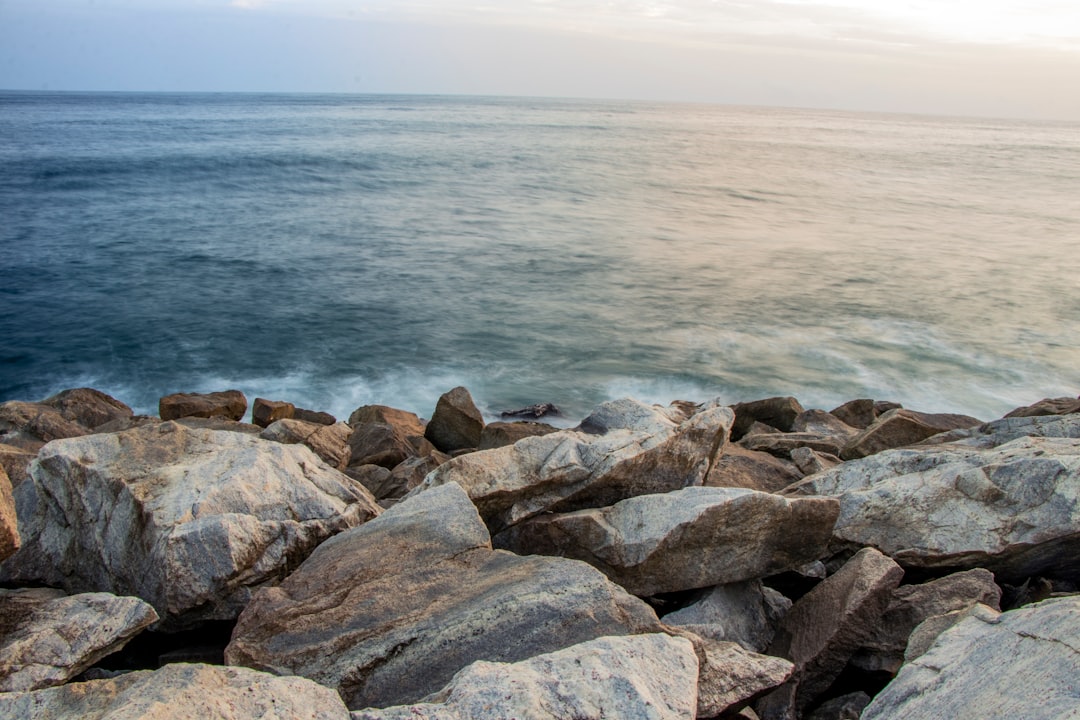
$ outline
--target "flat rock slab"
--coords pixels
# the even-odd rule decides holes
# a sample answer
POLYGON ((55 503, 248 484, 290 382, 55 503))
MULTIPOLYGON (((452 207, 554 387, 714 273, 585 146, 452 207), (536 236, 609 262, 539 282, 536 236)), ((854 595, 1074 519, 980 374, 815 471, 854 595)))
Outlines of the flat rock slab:
POLYGON ((133 597, 120 597, 106 593, 90 593, 68 596, 58 589, 37 588, 13 590, 0 589, 0 692, 27 691, 63 684, 102 658, 120 649, 136 634, 159 619, 150 604, 133 597))
POLYGON ((702 484, 710 466, 726 439, 734 418, 731 409, 722 407, 703 411, 678 424, 662 409, 628 399, 601 404, 581 425, 586 430, 567 430, 521 440, 512 445, 460 456, 438 467, 414 493, 454 481, 465 489, 494 533, 544 511, 567 511, 607 505, 638 495, 670 491, 702 484))
POLYGON ((162 420, 173 420, 186 417, 196 417, 203 418, 222 417, 235 421, 240 421, 246 413, 248 405, 246 398, 240 390, 228 390, 214 393, 176 393, 162 397, 159 401, 159 415, 162 420))
POLYGON ((653 610, 612 583, 586 564, 560 558, 522 557, 491 549, 487 530, 465 492, 453 483, 408 498, 375 520, 326 540, 280 587, 262 589, 242 613, 225 654, 227 663, 308 677, 337 690, 350 708, 382 707, 417 702, 445 686, 458 671, 475 661, 516 662, 600 637, 655 632, 662 630, 653 610))
POLYGON ((31 479, 18 487, 16 497, 23 547, 0 566, 0 579, 9 582, 36 582, 62 587, 70 593, 96 591, 139 597, 151 603, 169 628, 194 620, 235 618, 255 587, 280 580, 326 537, 378 515, 379 509, 370 494, 358 483, 330 468, 304 446, 279 444, 241 433, 194 429, 170 421, 126 431, 55 441, 43 449, 30 468, 31 479))
POLYGON ((904 665, 894 680, 877 696, 862 714, 862 720, 940 720, 983 720, 987 718, 1023 718, 1027 720, 1047 720, 1080 717, 1078 682, 1080 675, 1080 596, 1053 599, 988 618, 982 613, 966 618, 941 634, 926 653, 904 665))
POLYGON ((554 555, 585 560, 635 595, 645 596, 743 581, 793 569, 824 556, 839 507, 832 498, 805 498, 792 502, 782 496, 739 488, 692 487, 668 493, 640 496, 621 501, 613 506, 538 517, 516 526, 496 537, 496 545, 521 553, 554 555))
POLYGON ((156 671, 137 671, 109 679, 91 681, 35 691, 0 694, 0 717, 45 720, 188 720, 193 718, 222 720, 349 720, 349 713, 335 692, 303 678, 276 676, 247 669, 197 664, 170 664, 156 671))
POLYGON ((1046 574, 1067 579, 1080 578, 1080 439, 1025 437, 991 448, 946 445, 888 451, 811 476, 787 489, 785 495, 801 492, 838 497, 842 507, 834 531, 836 540, 862 546, 874 546, 906 567, 954 569, 988 568, 1006 582, 1021 582, 1029 576, 1046 574))
POLYGON ((475 718, 514 718, 536 720, 564 720, 568 718, 618 718, 622 720, 692 720, 696 717, 698 660, 690 641, 660 633, 625 637, 600 638, 512 664, 478 661, 459 672, 448 686, 427 702, 381 709, 370 709, 353 713, 353 720, 471 720, 475 718))

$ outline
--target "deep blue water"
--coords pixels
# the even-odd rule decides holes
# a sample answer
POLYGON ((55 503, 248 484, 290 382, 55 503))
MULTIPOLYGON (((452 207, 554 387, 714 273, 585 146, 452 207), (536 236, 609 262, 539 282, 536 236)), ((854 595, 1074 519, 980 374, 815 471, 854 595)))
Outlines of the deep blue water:
POLYGON ((279 95, 0 93, 0 399, 38 399, 67 386, 94 385, 149 413, 163 393, 231 388, 345 416, 360 404, 379 402, 430 415, 439 393, 464 383, 488 413, 547 400, 578 416, 603 399, 628 394, 654 401, 795 394, 805 405, 830 408, 855 396, 893 399, 917 409, 959 411, 990 418, 1040 397, 1080 393, 1080 125, 734 107, 491 98, 279 95))

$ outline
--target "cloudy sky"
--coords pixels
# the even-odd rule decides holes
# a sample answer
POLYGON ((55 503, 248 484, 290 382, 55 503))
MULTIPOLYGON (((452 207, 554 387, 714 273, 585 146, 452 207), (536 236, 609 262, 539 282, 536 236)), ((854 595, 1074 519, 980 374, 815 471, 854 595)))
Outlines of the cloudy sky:
POLYGON ((990 116, 1080 120, 1080 2, 1073 0, 384 0, 0 0, 0 89, 349 92, 483 94, 642 99, 990 116))

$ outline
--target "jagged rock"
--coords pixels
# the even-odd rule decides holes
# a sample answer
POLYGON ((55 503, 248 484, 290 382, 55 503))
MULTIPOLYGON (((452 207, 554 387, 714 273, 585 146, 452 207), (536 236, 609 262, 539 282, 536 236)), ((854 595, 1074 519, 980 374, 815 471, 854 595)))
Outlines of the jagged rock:
POLYGON ((860 715, 870 702, 872 698, 864 692, 858 691, 825 701, 808 716, 806 720, 860 720, 860 715))
POLYGON ((293 419, 323 425, 335 425, 338 421, 332 414, 325 412, 296 407, 294 411, 293 419))
POLYGON ((849 401, 830 411, 832 415, 848 426, 861 430, 866 428, 874 422, 878 416, 875 407, 875 401, 871 399, 857 399, 849 401))
POLYGON ((734 642, 721 642, 705 639, 700 641, 697 718, 710 718, 731 712, 787 680, 792 673, 793 664, 784 659, 750 652, 734 642))
POLYGON ((983 424, 977 427, 952 431, 936 435, 920 443, 917 447, 946 444, 987 449, 999 446, 1022 437, 1080 438, 1080 413, 1063 416, 1043 416, 1006 418, 983 424))
POLYGON ((808 447, 792 448, 791 455, 791 460, 804 475, 810 475, 834 468, 843 462, 840 458, 833 454, 819 452, 808 447))
POLYGON ((19 401, 0 402, 0 443, 35 453, 46 443, 56 439, 84 436, 89 433, 88 429, 77 423, 64 417, 56 408, 45 404, 19 401))
POLYGON ((368 464, 350 466, 343 472, 349 477, 361 483, 376 499, 388 497, 393 491, 394 486, 391 482, 392 471, 379 465, 368 464))
POLYGON ((1046 398, 1032 405, 1017 408, 1006 414, 1004 418, 1061 415, 1080 413, 1080 398, 1063 397, 1061 398, 1046 398))
POLYGON ((903 571, 896 563, 872 548, 866 548, 855 555, 835 574, 827 578, 793 605, 781 622, 768 654, 786 658, 795 664, 794 675, 785 685, 759 701, 755 708, 763 720, 798 717, 837 678, 852 655, 872 633, 874 626, 887 607, 893 592, 903 576, 903 571))
POLYGON ((379 405, 362 406, 352 413, 348 424, 354 428, 349 440, 351 455, 350 464, 354 466, 370 464, 380 465, 390 470, 408 458, 430 454, 435 447, 424 438, 425 426, 418 416, 409 412, 379 405))
POLYGON ((764 452, 749 450, 739 444, 726 444, 713 463, 703 483, 707 487, 739 487, 768 492, 776 492, 801 479, 803 475, 791 463, 764 452))
POLYGON ((701 484, 714 457, 726 440, 733 417, 731 409, 721 407, 699 413, 683 423, 675 424, 659 409, 628 399, 602 404, 582 424, 583 430, 569 430, 524 439, 510 446, 472 453, 452 459, 432 472, 414 493, 452 481, 465 488, 493 533, 544 511, 564 511, 608 505, 638 495, 668 491, 701 484))
POLYGON ((781 459, 790 460, 792 451, 799 448, 809 448, 819 452, 834 455, 839 454, 843 440, 834 436, 807 432, 790 432, 788 433, 748 434, 739 441, 740 445, 750 450, 769 453, 781 459))
POLYGON ((805 493, 838 497, 842 507, 834 532, 836 540, 860 546, 873 545, 907 567, 961 570, 984 566, 1006 582, 1019 582, 1032 575, 1080 579, 1080 439, 1021 438, 990 449, 947 445, 887 451, 807 478, 785 490, 785 494, 805 493))
POLYGON ((600 637, 662 631, 653 609, 615 586, 586 564, 560 558, 522 557, 491 549, 488 533, 466 493, 453 482, 411 497, 387 510, 380 518, 326 540, 281 586, 261 590, 242 613, 226 652, 226 662, 302 675, 338 690, 350 708, 380 707, 417 702, 446 685, 455 673, 476 660, 515 662, 600 637))
POLYGON ((425 437, 440 451, 447 453, 468 448, 475 448, 479 446, 484 424, 483 418, 467 389, 459 386, 442 395, 438 400, 435 411, 425 430, 425 437))
POLYGON ((449 461, 450 457, 436 450, 426 456, 407 459, 393 469, 387 483, 382 489, 382 493, 376 496, 378 500, 391 499, 400 499, 423 482, 427 475, 443 463, 449 461))
POLYGON ((138 671, 120 675, 114 678, 89 681, 29 692, 0 694, 0 717, 48 720, 188 720, 192 718, 223 720, 348 720, 350 714, 334 691, 302 678, 277 676, 244 668, 235 668, 198 664, 170 664, 156 671, 138 671))
POLYGON ((817 409, 811 409, 800 413, 792 423, 792 432, 804 432, 816 434, 828 437, 843 438, 849 438, 858 434, 858 429, 847 424, 831 413, 817 409))
POLYGON ((21 544, 16 509, 12 491, 12 487, 5 471, 0 466, 0 562, 9 557, 17 551, 21 544))
POLYGON ((543 417, 561 417, 562 413, 554 404, 545 402, 536 404, 525 408, 500 412, 501 417, 518 418, 528 418, 539 419, 543 417))
POLYGON ((739 403, 731 407, 735 414, 735 420, 731 433, 732 439, 737 440, 744 436, 755 422, 760 422, 784 432, 792 431, 795 418, 805 410, 795 397, 774 397, 749 402, 739 403))
POLYGON ((334 469, 343 470, 348 466, 351 452, 348 440, 353 430, 346 424, 324 425, 293 419, 281 419, 273 422, 260 433, 261 438, 287 444, 303 444, 334 469))
POLYGON ((941 634, 959 622, 971 616, 978 616, 986 622, 991 623, 995 622, 1000 614, 1000 610, 983 604, 976 604, 964 608, 929 617, 915 627, 910 636, 904 654, 904 662, 910 662, 924 654, 934 643, 941 634))
POLYGON ((0 466, 5 472, 8 477, 12 487, 16 487, 28 478, 28 467, 30 463, 36 456, 36 451, 31 451, 10 445, 0 444, 0 466))
POLYGON ((707 591, 701 599, 686 607, 663 616, 663 622, 668 625, 681 627, 704 638, 719 641, 734 642, 752 652, 764 652, 771 642, 777 625, 791 606, 792 602, 778 592, 761 584, 757 579, 717 586, 707 591))
POLYGON ((1078 716, 1077 679, 1080 674, 1080 625, 1076 621, 1080 608, 1080 596, 1047 600, 1035 605, 1004 613, 989 622, 978 615, 965 619, 943 633, 924 655, 905 664, 896 677, 871 703, 863 713, 862 720, 940 720, 983 720, 987 718, 1024 718, 1028 720, 1048 720, 1078 716))
POLYGON ((91 593, 68 596, 58 589, 37 588, 13 590, 0 589, 0 692, 28 691, 63 684, 102 658, 120 649, 135 635, 159 619, 151 605, 133 597, 120 597, 105 593, 91 593))
POLYGON ((208 418, 221 417, 240 422, 247 410, 247 399, 238 389, 202 394, 196 393, 176 393, 162 397, 159 401, 159 417, 165 421, 189 417, 208 418))
POLYGON ((187 428, 173 421, 122 432, 55 441, 44 448, 31 466, 31 478, 15 492, 24 547, 0 566, 0 581, 39 582, 63 587, 70 592, 103 591, 139 597, 152 604, 168 628, 203 619, 232 619, 247 602, 254 587, 278 581, 321 541, 334 533, 368 520, 380 511, 365 489, 323 463, 307 447, 269 442, 245 434, 187 428))
POLYGON ((90 388, 76 388, 63 391, 43 400, 42 404, 55 408, 66 419, 91 430, 96 429, 109 422, 132 417, 134 413, 131 408, 124 403, 100 391, 90 388))
POLYGON ((838 455, 845 460, 855 459, 869 456, 885 450, 916 444, 938 433, 981 425, 982 421, 969 416, 953 414, 929 414, 898 408, 884 413, 872 424, 848 442, 838 455))
POLYGON ((543 554, 580 559, 594 566, 635 595, 644 596, 743 581, 788 570, 825 555, 838 507, 832 498, 802 498, 809 503, 791 502, 781 496, 739 488, 692 487, 667 493, 633 497, 609 507, 583 510, 565 514, 546 514, 514 526, 495 538, 496 545, 524 554, 543 554))
POLYGON ((252 404, 252 423, 262 428, 266 428, 278 420, 294 418, 296 408, 292 403, 281 401, 274 401, 256 397, 252 404))
POLYGON ((511 664, 477 661, 460 671, 444 689, 423 703, 380 709, 370 709, 354 713, 353 720, 467 720, 482 718, 549 718, 553 720, 572 718, 618 718, 628 720, 694 720, 697 701, 698 660, 690 641, 661 634, 601 638, 511 664))
POLYGON ((910 635, 919 624, 930 617, 981 604, 998 608, 1002 590, 995 584, 993 574, 983 569, 973 569, 921 584, 900 586, 894 592, 888 607, 867 639, 851 659, 852 666, 871 672, 882 671, 895 674, 904 661, 904 655, 910 635))
POLYGON ((544 423, 519 421, 515 422, 494 422, 486 425, 481 434, 478 450, 486 450, 511 445, 526 437, 540 436, 556 432, 557 428, 544 423))

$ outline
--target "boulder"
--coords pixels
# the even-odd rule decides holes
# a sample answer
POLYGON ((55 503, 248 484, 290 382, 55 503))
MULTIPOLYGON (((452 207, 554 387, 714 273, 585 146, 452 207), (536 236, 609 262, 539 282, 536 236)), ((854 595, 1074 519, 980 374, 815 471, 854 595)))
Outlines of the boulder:
POLYGON ((427 456, 410 458, 405 460, 393 469, 386 485, 382 488, 382 492, 376 496, 378 500, 393 499, 400 499, 423 482, 427 475, 443 463, 449 460, 448 456, 436 450, 427 456))
POLYGON ((851 659, 852 666, 870 672, 885 672, 895 675, 904 661, 904 654, 911 634, 918 625, 928 618, 980 604, 998 608, 1002 590, 995 584, 993 574, 983 569, 973 569, 921 584, 900 586, 894 592, 888 607, 871 634, 851 659))
POLYGON ((234 619, 257 586, 278 581, 326 537, 378 515, 379 509, 364 488, 324 464, 307 447, 269 442, 245 434, 187 428, 173 421, 126 431, 55 441, 44 448, 31 466, 31 480, 20 485, 16 497, 23 547, 0 566, 0 581, 37 582, 63 587, 69 592, 101 591, 139 597, 153 604, 167 630, 202 619, 234 619))
POLYGON ((697 703, 698 660, 690 641, 660 633, 627 637, 601 638, 511 664, 482 661, 474 662, 455 675, 448 686, 422 703, 354 712, 352 720, 468 720, 482 718, 610 718, 652 720, 694 720, 697 703))
POLYGON ((349 713, 336 693, 309 680, 295 677, 280 677, 244 668, 234 668, 200 664, 170 664, 158 670, 132 672, 109 679, 94 680, 34 691, 0 694, 0 717, 78 720, 186 720, 193 718, 225 720, 349 720, 349 713))
POLYGON ((875 401, 871 399, 857 399, 849 401, 830 411, 832 415, 848 426, 861 430, 866 428, 875 421, 878 415, 875 409, 875 401))
POLYGON ((467 389, 463 387, 457 387, 440 396, 435 411, 425 430, 425 437, 440 451, 447 453, 479 446, 484 424, 483 418, 467 389))
POLYGON ((63 684, 102 658, 120 649, 135 635, 159 619, 153 608, 138 598, 117 596, 106 593, 91 593, 68 596, 59 589, 37 588, 12 590, 0 589, 0 692, 28 691, 63 684))
POLYGON ((667 493, 633 497, 609 507, 583 510, 565 514, 546 514, 516 525, 495 538, 496 545, 523 554, 541 554, 575 558, 590 563, 634 595, 645 596, 744 581, 789 570, 824 556, 839 506, 830 498, 803 498, 803 502, 791 502, 782 496, 739 488, 692 487, 667 493))
POLYGON ((1063 416, 1041 416, 1005 418, 980 425, 976 427, 952 431, 936 435, 918 444, 918 447, 947 444, 949 445, 975 447, 985 449, 993 448, 1023 437, 1080 438, 1080 413, 1063 416))
POLYGON ((855 555, 839 570, 793 604, 781 622, 768 654, 786 658, 795 664, 794 673, 786 685, 762 699, 755 707, 762 720, 799 717, 838 677, 850 658, 872 633, 875 625, 888 606, 893 592, 903 576, 903 571, 896 563, 872 548, 866 548, 855 555))
POLYGON ((5 471, 0 466, 0 561, 2 561, 15 553, 21 545, 16 508, 11 484, 5 471))
POLYGON ((853 438, 844 446, 839 454, 841 458, 848 460, 866 457, 888 449, 897 448, 915 444, 939 433, 957 429, 975 427, 983 422, 970 416, 951 414, 929 414, 898 408, 887 412, 879 417, 868 427, 853 438))
POLYGON ((791 484, 800 480, 803 476, 792 463, 776 457, 768 453, 751 450, 737 444, 726 444, 712 464, 703 484, 709 487, 741 487, 766 492, 777 492, 791 484))
POLYGON ((195 393, 178 393, 165 396, 159 399, 159 417, 165 421, 189 417, 206 418, 221 417, 240 422, 247 410, 247 399, 238 389, 203 394, 195 393))
POLYGON ((836 455, 840 453, 844 440, 835 436, 808 432, 790 432, 788 433, 748 434, 739 441, 739 445, 750 450, 769 453, 779 458, 791 461, 791 453, 797 448, 809 448, 825 454, 836 455))
POLYGON ((322 411, 317 411, 296 407, 294 410, 293 419, 323 425, 335 425, 338 421, 332 414, 322 411))
POLYGON ((798 468, 801 473, 807 476, 833 468, 842 463, 841 459, 834 454, 820 452, 808 447, 801 447, 791 449, 791 460, 798 468))
POLYGON ((699 665, 697 717, 706 718, 725 716, 786 681, 792 673, 793 665, 785 659, 749 652, 737 643, 702 640, 699 645, 699 665))
POLYGON ((392 471, 379 465, 368 464, 350 466, 343 472, 349 477, 361 483, 372 495, 377 500, 388 497, 395 492, 396 486, 392 480, 392 471))
POLYGON ((987 605, 975 604, 964 608, 929 617, 917 625, 910 635, 904 654, 904 662, 910 662, 926 653, 942 633, 961 621, 972 616, 978 616, 988 623, 995 623, 1000 614, 1000 610, 987 605))
MULTIPOLYGON (((216 416, 211 418, 193 417, 184 417, 171 421, 181 426, 192 429, 203 430, 225 431, 257 436, 263 430, 256 425, 233 420, 222 416, 216 416)), ((141 423, 135 427, 142 427, 141 423)))
POLYGON ((514 422, 494 422, 484 426, 477 450, 486 450, 511 445, 526 437, 540 436, 556 432, 557 428, 544 423, 521 421, 514 422))
POLYGON ((280 586, 261 589, 241 615, 225 654, 226 662, 308 677, 338 691, 351 709, 416 703, 445 686, 456 673, 475 661, 516 662, 600 637, 662 631, 653 609, 612 584, 589 565, 561 558, 523 557, 491 549, 488 533, 464 490, 451 483, 405 499, 375 520, 324 541, 280 586))
POLYGON ((1080 446, 1080 439, 1025 437, 989 449, 946 445, 887 451, 811 476, 785 490, 785 494, 805 493, 838 497, 842 508, 834 532, 837 542, 876 547, 906 567, 931 568, 941 571, 986 567, 1005 582, 1018 583, 1034 575, 1080 580, 1080 446))
POLYGON ((252 403, 252 423, 260 427, 265 428, 278 420, 294 418, 296 408, 292 403, 281 401, 272 401, 257 396, 252 403))
POLYGON ((384 406, 373 405, 360 407, 352 413, 348 423, 353 429, 349 439, 351 454, 350 464, 354 466, 373 464, 391 469, 408 458, 428 454, 434 450, 434 446, 424 438, 425 428, 419 417, 413 413, 384 406))
POLYGON ((1060 398, 1046 398, 1032 405, 1017 408, 1006 414, 1004 418, 1061 415, 1080 413, 1080 398, 1068 397, 1060 398))
POLYGON ((797 433, 802 432, 811 433, 824 436, 847 439, 858 434, 859 429, 849 425, 830 413, 819 409, 811 409, 800 413, 793 422, 792 431, 797 433))
POLYGON ((109 422, 132 417, 134 413, 132 409, 124 403, 100 391, 90 388, 77 388, 62 391, 42 401, 42 404, 54 408, 66 419, 76 423, 90 430, 94 430, 109 422))
POLYGON ((777 625, 791 606, 792 602, 775 590, 764 586, 757 579, 717 586, 706 591, 700 599, 681 609, 662 616, 665 625, 681 627, 709 640, 733 642, 752 652, 763 652, 771 644, 777 625))
POLYGON ((0 469, 3 469, 8 477, 12 487, 16 487, 29 477, 28 472, 29 463, 36 457, 36 451, 31 451, 10 445, 0 444, 0 469))
POLYGON ((567 430, 521 440, 513 445, 459 456, 438 467, 414 493, 452 481, 465 488, 494 533, 544 511, 559 512, 607 505, 638 495, 671 491, 701 484, 714 458, 726 440, 733 417, 730 409, 721 407, 702 412, 677 425, 659 409, 628 399, 602 404, 582 424, 580 430, 567 430))
POLYGON ((322 425, 294 419, 282 419, 274 422, 265 428, 259 436, 264 439, 287 444, 303 444, 334 469, 343 470, 348 466, 351 452, 348 441, 353 430, 345 423, 338 423, 334 425, 322 425))
POLYGON ((19 401, 0 402, 0 443, 18 448, 28 452, 36 453, 45 443, 58 439, 83 436, 89 433, 88 429, 77 423, 64 417, 56 408, 45 404, 19 401))
POLYGON ((732 408, 735 414, 735 420, 731 433, 732 439, 737 440, 743 437, 755 422, 760 422, 784 432, 789 432, 793 430, 794 420, 805 410, 795 397, 773 397, 770 398, 735 404, 732 408))
POLYGON ((990 621, 979 615, 968 617, 940 635, 927 653, 905 664, 890 684, 874 698, 862 715, 862 720, 931 720, 983 720, 987 718, 1024 718, 1028 720, 1048 720, 1078 716, 1077 679, 1080 675, 1080 625, 1075 621, 1080 611, 1080 596, 1053 599, 1002 614, 990 621))

